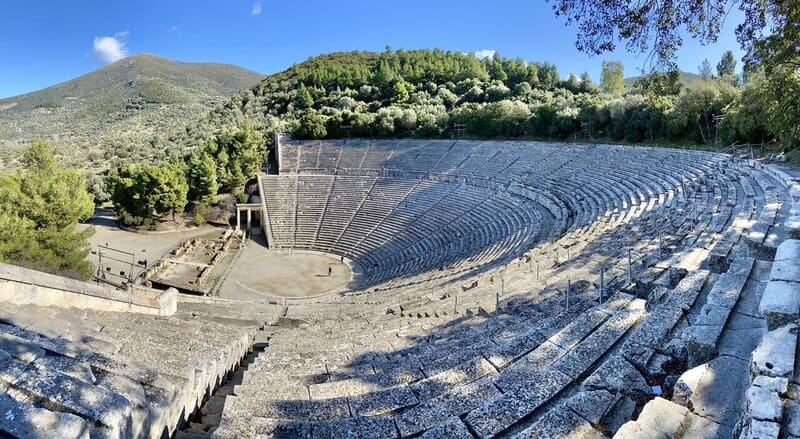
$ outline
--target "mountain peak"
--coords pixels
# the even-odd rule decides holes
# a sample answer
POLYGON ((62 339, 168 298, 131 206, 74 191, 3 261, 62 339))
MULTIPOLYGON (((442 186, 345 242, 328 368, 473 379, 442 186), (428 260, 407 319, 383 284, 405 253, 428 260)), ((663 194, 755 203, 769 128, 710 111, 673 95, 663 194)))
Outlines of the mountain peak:
POLYGON ((114 145, 132 145, 157 133, 168 132, 207 111, 216 103, 226 100, 238 92, 256 84, 264 75, 227 64, 179 62, 148 53, 141 53, 120 60, 81 76, 41 90, 0 100, 0 146, 26 143, 37 138, 55 139, 63 147, 79 146, 83 148, 114 145), (136 136, 136 142, 129 137, 136 136))

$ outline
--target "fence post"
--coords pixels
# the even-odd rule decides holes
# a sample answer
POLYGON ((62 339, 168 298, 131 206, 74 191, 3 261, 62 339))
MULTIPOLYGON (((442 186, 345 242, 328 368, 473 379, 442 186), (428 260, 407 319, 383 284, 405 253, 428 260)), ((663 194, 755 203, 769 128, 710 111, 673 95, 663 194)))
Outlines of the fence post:
POLYGON ((600 298, 599 302, 602 303, 603 301, 605 287, 604 280, 604 269, 602 266, 600 269, 600 298))
POLYGON ((454 308, 453 313, 454 315, 457 314, 458 302, 458 297, 457 293, 454 297, 454 308))
POLYGON ((566 299, 566 310, 569 311, 569 298, 571 287, 571 281, 572 280, 568 279, 565 293, 566 299))
POLYGON ((631 284, 632 282, 632 253, 630 249, 628 251, 628 283, 631 284))

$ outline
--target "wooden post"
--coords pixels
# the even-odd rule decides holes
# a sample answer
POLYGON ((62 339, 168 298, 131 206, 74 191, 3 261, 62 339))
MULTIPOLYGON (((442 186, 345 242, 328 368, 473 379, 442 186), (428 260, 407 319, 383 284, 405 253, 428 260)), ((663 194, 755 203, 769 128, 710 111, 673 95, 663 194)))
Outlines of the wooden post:
POLYGON ((454 315, 457 314, 458 302, 458 297, 457 293, 454 297, 454 309, 453 311, 454 315))
POLYGON ((235 230, 238 231, 240 230, 240 210, 237 206, 236 215, 236 226, 235 230))

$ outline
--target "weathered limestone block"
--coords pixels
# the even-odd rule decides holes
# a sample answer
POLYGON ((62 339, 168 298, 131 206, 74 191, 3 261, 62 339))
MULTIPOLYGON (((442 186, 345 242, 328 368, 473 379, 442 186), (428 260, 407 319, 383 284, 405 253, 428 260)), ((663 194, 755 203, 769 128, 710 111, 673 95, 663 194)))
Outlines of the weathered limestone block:
POLYGON ((483 354, 491 364, 497 368, 501 368, 518 359, 535 348, 544 341, 543 337, 536 332, 533 332, 504 343, 500 346, 486 352, 483 354))
POLYGON ((682 425, 685 417, 689 412, 687 408, 671 402, 659 397, 656 397, 645 405, 637 420, 628 422, 621 427, 614 436, 617 439, 630 439, 635 438, 640 439, 662 437, 675 437, 682 425))
MULTIPOLYGON (((750 270, 748 269, 748 274, 742 275, 727 273, 721 274, 709 293, 706 304, 713 304, 722 307, 731 308, 735 305, 744 286, 750 270)), ((751 262, 750 266, 752 266, 752 259, 749 259, 751 262)))
POLYGON ((354 415, 359 416, 376 416, 385 414, 418 403, 417 399, 411 389, 406 385, 399 386, 349 398, 350 408, 354 415))
POLYGON ((676 403, 691 409, 692 407, 691 403, 692 395, 706 373, 709 369, 708 364, 701 364, 681 374, 675 385, 672 400, 676 403))
POLYGON ((555 370, 548 369, 533 374, 528 382, 520 383, 520 387, 512 393, 506 393, 486 402, 480 407, 470 412, 465 419, 466 424, 481 438, 491 437, 506 429, 540 406, 559 392, 574 379, 555 370))
POLYGON ((109 436, 118 436, 123 437, 130 434, 130 419, 132 408, 130 402, 122 396, 103 388, 95 386, 55 370, 35 366, 29 369, 12 384, 14 391, 35 398, 46 401, 52 407, 61 407, 65 410, 79 415, 92 423, 100 425, 104 429, 109 431, 109 436))
POLYGON ((50 368, 58 370, 65 374, 86 382, 90 384, 94 384, 96 380, 95 376, 88 364, 79 361, 72 358, 59 355, 46 355, 36 359, 35 363, 39 366, 45 368, 50 368))
POLYGON ((590 423, 567 408, 562 405, 552 409, 515 437, 521 439, 558 439, 567 437, 577 439, 599 439, 605 437, 602 433, 595 429, 590 423))
POLYGON ((795 215, 787 218, 784 223, 784 227, 786 231, 787 238, 792 239, 800 239, 800 215, 795 215))
POLYGON ((397 416, 395 421, 402 437, 405 437, 416 434, 441 423, 452 417, 450 411, 439 401, 434 399, 425 401, 413 408, 397 416))
POLYGON ((649 363, 655 354, 655 350, 631 341, 630 337, 629 339, 625 341, 620 350, 620 355, 636 367, 641 370, 647 369, 649 363))
POLYGON ((28 363, 32 362, 38 358, 44 356, 45 354, 44 350, 37 344, 23 338, 11 334, 3 333, 0 336, 0 349, 11 355, 13 357, 23 362, 28 363))
POLYGON ((445 422, 432 428, 419 437, 422 439, 472 439, 474 438, 462 421, 457 417, 451 417, 445 422))
POLYGON ((610 392, 623 394, 633 396, 645 396, 650 394, 651 390, 645 379, 638 370, 625 360, 616 355, 607 360, 584 381, 582 385, 582 390, 597 390, 602 389, 610 392))
POLYGON ((787 393, 789 381, 787 378, 781 378, 771 377, 760 375, 754 378, 752 382, 752 386, 757 386, 777 393, 780 395, 784 395, 787 393))
POLYGON ((242 417, 223 417, 218 427, 210 436, 215 439, 246 439, 260 437, 291 438, 304 439, 311 439, 311 424, 306 421, 240 416, 242 417))
POLYGON ((630 341, 655 349, 661 347, 663 342, 672 329, 683 316, 683 310, 680 305, 669 302, 665 302, 655 307, 647 317, 644 323, 637 328, 629 338, 630 341))
POLYGON ((688 361, 690 366, 694 366, 708 361, 716 355, 717 351, 717 341, 727 318, 730 312, 729 308, 721 307, 711 304, 705 304, 696 320, 694 325, 685 328, 681 336, 688 352, 688 361))
POLYGON ((778 423, 767 421, 753 420, 742 432, 739 436, 739 439, 778 439, 781 425, 778 423))
POLYGON ((613 316, 574 348, 554 363, 552 367, 557 369, 570 376, 576 377, 582 374, 595 362, 618 340, 626 333, 628 329, 642 318, 644 314, 643 309, 633 311, 622 311, 613 316))
POLYGON ((552 343, 546 341, 535 349, 518 361, 508 366, 501 372, 497 376, 495 383, 504 393, 519 387, 521 383, 526 382, 532 376, 550 365, 555 361, 566 353, 566 350, 552 343))
POLYGON ((417 395, 422 400, 431 398, 445 391, 449 388, 457 384, 476 380, 488 374, 493 374, 497 372, 491 364, 482 357, 478 357, 467 361, 451 369, 446 370, 411 385, 411 388, 417 395))
POLYGON ((565 403, 567 407, 595 426, 599 425, 602 418, 618 397, 605 390, 596 390, 592 391, 582 391, 568 399, 565 403))
POLYGON ((761 341, 752 354, 751 371, 752 375, 762 375, 772 377, 783 377, 790 378, 794 370, 795 362, 795 352, 797 344, 798 328, 797 324, 788 324, 769 332, 763 336, 761 341))
POLYGON ((798 260, 786 259, 774 261, 770 274, 770 280, 778 280, 790 282, 800 282, 800 264, 798 260))
POLYGON ((5 393, 0 393, 0 437, 5 433, 12 437, 29 438, 39 438, 58 439, 65 438, 88 439, 91 427, 88 423, 79 417, 72 414, 51 411, 24 404, 5 393))
POLYGON ((348 418, 312 423, 312 437, 316 439, 337 439, 341 438, 366 439, 372 439, 397 438, 397 432, 393 421, 389 418, 353 417, 355 418, 348 418))
POLYGON ((789 400, 784 409, 784 418, 785 422, 783 428, 786 432, 786 433, 792 437, 800 437, 800 401, 789 400))
POLYGON ((777 392, 771 389, 752 385, 746 390, 746 415, 749 419, 773 422, 780 422, 782 415, 782 407, 781 400, 777 392))
POLYGON ((794 282, 789 282, 776 280, 768 282, 761 299, 759 306, 759 313, 766 319, 769 331, 790 322, 797 320, 800 315, 800 283, 794 282))
POLYGON ((333 398, 326 400, 268 400, 259 401, 254 398, 233 398, 229 397, 226 401, 226 412, 237 413, 258 417, 278 419, 321 420, 335 419, 349 416, 349 409, 346 398, 333 398))
POLYGON ((602 419, 601 423, 605 430, 612 432, 616 432, 618 429, 632 418, 636 410, 636 403, 631 398, 623 397, 616 401, 602 419))
POLYGON ((797 258, 800 258, 800 240, 791 239, 787 239, 780 244, 777 249, 774 260, 776 261, 783 260, 797 260, 797 258))

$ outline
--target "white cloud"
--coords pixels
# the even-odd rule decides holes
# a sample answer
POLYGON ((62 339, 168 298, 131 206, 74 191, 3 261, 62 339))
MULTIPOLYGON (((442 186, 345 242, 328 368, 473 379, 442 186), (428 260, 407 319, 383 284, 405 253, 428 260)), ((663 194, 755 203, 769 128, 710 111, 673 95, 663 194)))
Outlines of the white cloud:
POLYGON ((496 52, 495 50, 485 49, 474 52, 475 57, 479 59, 483 59, 488 58, 490 59, 493 58, 496 52))
POLYGON ((256 1, 254 5, 252 6, 251 13, 253 15, 260 15, 262 12, 262 6, 260 1, 256 1))
POLYGON ((112 63, 128 56, 128 52, 126 44, 121 40, 130 33, 126 31, 115 34, 115 36, 103 36, 94 38, 92 50, 95 56, 104 63, 112 63))
POLYGON ((124 31, 118 32, 114 35, 114 37, 119 39, 122 38, 126 38, 130 33, 129 29, 124 31))
POLYGON ((174 32, 178 30, 178 27, 173 25, 174 26, 172 26, 165 31, 169 33, 170 33, 174 32))

